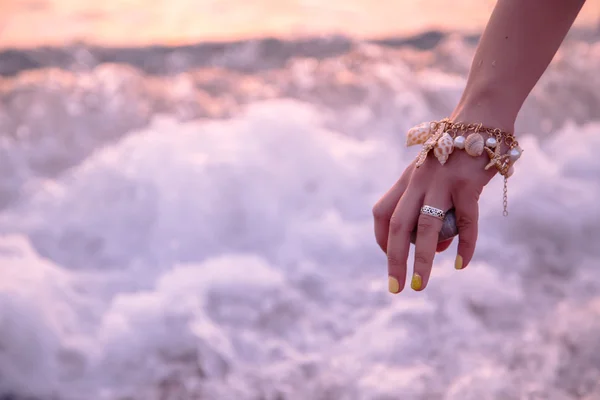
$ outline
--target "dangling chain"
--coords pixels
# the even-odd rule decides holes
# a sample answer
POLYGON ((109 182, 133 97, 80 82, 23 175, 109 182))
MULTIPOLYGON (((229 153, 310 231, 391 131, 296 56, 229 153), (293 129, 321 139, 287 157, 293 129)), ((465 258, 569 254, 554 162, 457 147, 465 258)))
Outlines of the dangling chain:
POLYGON ((508 177, 504 176, 504 180, 503 197, 503 216, 508 216, 508 177))

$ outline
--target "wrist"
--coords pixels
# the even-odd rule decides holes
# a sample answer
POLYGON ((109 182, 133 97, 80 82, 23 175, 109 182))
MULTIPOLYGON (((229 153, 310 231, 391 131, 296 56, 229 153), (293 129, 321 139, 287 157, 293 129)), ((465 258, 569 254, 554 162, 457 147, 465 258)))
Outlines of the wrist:
POLYGON ((510 95, 506 90, 496 89, 489 85, 480 85, 472 83, 468 84, 459 102, 452 113, 450 119, 455 122, 480 123, 486 126, 496 128, 510 132, 514 132, 515 123, 520 106, 510 95))

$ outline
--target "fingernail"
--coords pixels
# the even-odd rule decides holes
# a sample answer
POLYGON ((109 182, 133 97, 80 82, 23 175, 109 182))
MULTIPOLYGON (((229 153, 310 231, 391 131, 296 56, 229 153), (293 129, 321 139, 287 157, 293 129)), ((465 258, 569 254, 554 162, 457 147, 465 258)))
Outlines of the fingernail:
POLYGON ((416 291, 417 291, 421 290, 422 284, 422 280, 421 276, 417 273, 414 273, 411 283, 411 288, 416 291))
POLYGON ((458 255, 456 256, 455 265, 455 269, 457 270, 461 270, 463 267, 463 260, 462 256, 458 255))
POLYGON ((397 279, 395 277, 389 276, 388 280, 389 286, 389 291, 394 294, 397 294, 399 291, 399 283, 397 279))

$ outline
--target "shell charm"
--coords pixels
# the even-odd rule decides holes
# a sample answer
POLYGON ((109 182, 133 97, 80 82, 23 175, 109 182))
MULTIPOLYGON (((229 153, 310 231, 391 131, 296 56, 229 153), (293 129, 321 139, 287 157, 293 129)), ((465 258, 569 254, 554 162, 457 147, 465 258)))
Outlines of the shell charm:
POLYGON ((473 133, 466 138, 465 143, 465 150, 470 156, 477 157, 483 153, 484 149, 484 140, 481 134, 477 133, 473 133))
POLYGON ((424 142, 422 148, 417 157, 415 165, 416 168, 419 168, 425 161, 429 152, 436 147, 438 141, 442 136, 444 132, 445 128, 445 124, 441 124, 437 129, 437 131, 424 142))
POLYGON ((439 139, 436 144, 434 148, 434 154, 436 158, 437 158, 441 165, 444 165, 448 159, 449 155, 453 152, 454 145, 454 141, 447 131, 439 139))
POLYGON ((432 135, 431 123, 427 122, 424 122, 410 129, 407 134, 406 142, 406 146, 408 147, 419 144, 424 144, 427 139, 432 135))
MULTIPOLYGON (((455 122, 449 118, 445 118, 439 121, 424 122, 410 128, 406 136, 406 147, 422 145, 413 163, 415 168, 422 167, 431 152, 443 167, 455 149, 463 150, 471 157, 477 158, 486 152, 487 165, 483 166, 484 170, 496 170, 504 179, 503 202, 503 215, 508 216, 508 194, 507 184, 508 180, 515 172, 514 164, 522 155, 523 151, 512 132, 483 125, 483 123, 455 122)), ((446 211, 442 229, 437 240, 442 241, 458 234, 454 209, 446 211)), ((416 229, 411 234, 411 243, 415 243, 416 237, 416 229)))

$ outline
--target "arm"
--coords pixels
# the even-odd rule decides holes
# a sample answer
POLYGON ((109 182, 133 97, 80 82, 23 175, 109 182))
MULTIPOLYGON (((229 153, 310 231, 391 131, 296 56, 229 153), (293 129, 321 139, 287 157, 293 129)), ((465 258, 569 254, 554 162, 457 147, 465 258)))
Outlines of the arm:
MULTIPOLYGON (((548 66, 583 5, 585 0, 498 0, 494 10, 476 51, 463 95, 450 118, 456 122, 475 123, 512 132, 519 111, 528 95, 548 66)), ((463 152, 456 152, 445 166, 430 157, 421 168, 415 170, 414 163, 409 165, 400 179, 379 201, 373 209, 376 241, 388 257, 389 290, 393 293, 401 292, 405 286, 411 232, 417 227, 414 269, 411 286, 414 290, 422 290, 427 286, 436 250, 443 251, 450 243, 437 243, 443 221, 433 216, 420 214, 421 206, 427 205, 443 211, 455 207, 459 239, 455 268, 462 269, 468 265, 473 256, 478 233, 478 199, 483 188, 496 173, 492 168, 488 172, 483 168, 488 161, 483 157, 472 157, 463 152)))
POLYGON ((452 119, 486 123, 512 132, 517 115, 525 100, 551 61, 586 0, 499 0, 483 34, 473 60, 466 87, 460 101, 453 114, 452 119))

